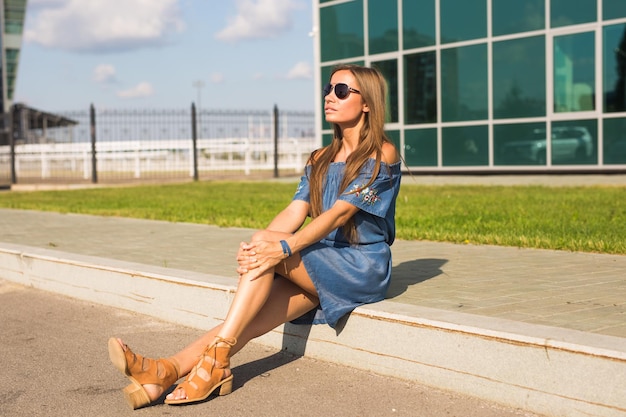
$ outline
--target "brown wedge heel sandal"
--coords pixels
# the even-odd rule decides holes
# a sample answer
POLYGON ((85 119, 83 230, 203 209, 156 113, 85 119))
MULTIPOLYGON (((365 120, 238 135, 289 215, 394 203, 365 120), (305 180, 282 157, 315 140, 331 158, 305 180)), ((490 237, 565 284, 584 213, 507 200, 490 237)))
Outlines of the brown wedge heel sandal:
POLYGON ((143 386, 147 384, 152 384, 160 386, 162 391, 159 397, 171 386, 179 379, 179 366, 177 362, 171 359, 156 359, 145 358, 140 355, 133 353, 125 344, 126 350, 122 347, 116 338, 110 338, 108 342, 108 348, 110 360, 117 369, 128 378, 132 382, 123 391, 126 400, 132 409, 136 409, 151 404, 155 399, 151 399, 143 386))
POLYGON ((187 404, 202 401, 209 397, 215 390, 219 388, 219 395, 226 395, 231 393, 232 389, 233 375, 225 376, 230 366, 230 350, 238 341, 234 338, 223 338, 218 336, 212 344, 207 347, 199 361, 181 384, 179 384, 171 394, 175 396, 178 390, 184 390, 185 398, 175 399, 166 399, 165 404, 187 404))

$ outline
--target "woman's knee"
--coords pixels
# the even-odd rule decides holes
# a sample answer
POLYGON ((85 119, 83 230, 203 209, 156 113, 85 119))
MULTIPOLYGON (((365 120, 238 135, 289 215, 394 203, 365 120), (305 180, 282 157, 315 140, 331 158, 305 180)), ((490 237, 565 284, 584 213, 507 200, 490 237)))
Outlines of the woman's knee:
POLYGON ((259 230, 254 233, 251 238, 251 241, 257 241, 266 240, 265 238, 267 235, 267 231, 265 230, 259 230))

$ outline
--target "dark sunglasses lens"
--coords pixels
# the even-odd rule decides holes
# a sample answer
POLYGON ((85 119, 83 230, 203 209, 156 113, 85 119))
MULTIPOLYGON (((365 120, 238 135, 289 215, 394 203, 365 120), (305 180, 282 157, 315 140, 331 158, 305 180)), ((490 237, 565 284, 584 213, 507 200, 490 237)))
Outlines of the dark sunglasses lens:
POLYGON ((349 93, 349 89, 348 85, 341 83, 335 85, 335 95, 340 99, 345 99, 348 95, 349 93))
POLYGON ((330 94, 330 93, 332 90, 332 85, 330 84, 326 84, 323 89, 323 96, 325 97, 330 94))

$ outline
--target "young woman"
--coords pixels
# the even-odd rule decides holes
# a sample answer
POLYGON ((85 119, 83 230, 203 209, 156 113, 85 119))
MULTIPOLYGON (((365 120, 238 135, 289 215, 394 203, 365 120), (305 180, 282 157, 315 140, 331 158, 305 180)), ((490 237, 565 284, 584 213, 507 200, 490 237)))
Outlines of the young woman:
POLYGON ((340 319, 358 306, 384 299, 389 283, 391 271, 391 245, 395 237, 395 204, 401 177, 398 152, 384 133, 386 84, 381 74, 375 69, 345 64, 334 69, 324 91, 324 108, 326 119, 334 127, 334 137, 331 144, 312 153, 292 202, 274 218, 267 228, 254 234, 250 243, 241 243, 237 256, 239 279, 238 287, 225 321, 168 359, 149 359, 133 353, 120 339, 109 339, 109 354, 114 366, 130 379, 131 384, 124 389, 126 399, 133 409, 147 405, 158 398, 183 375, 187 377, 165 399, 166 404, 181 404, 202 401, 219 388, 219 396, 231 393, 233 379, 229 359, 252 339, 268 332, 283 323, 300 318, 311 323, 326 323, 334 328, 340 319), (312 220, 302 228, 308 215, 312 220))

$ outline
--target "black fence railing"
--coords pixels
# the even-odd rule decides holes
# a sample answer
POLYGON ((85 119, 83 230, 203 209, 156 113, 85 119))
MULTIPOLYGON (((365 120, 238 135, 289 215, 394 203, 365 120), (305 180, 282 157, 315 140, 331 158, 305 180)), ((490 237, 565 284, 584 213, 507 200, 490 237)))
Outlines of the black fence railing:
POLYGON ((97 182, 102 183, 135 181, 228 178, 254 175, 264 177, 300 174, 311 151, 320 145, 316 144, 313 112, 279 111, 276 107, 271 111, 235 111, 202 109, 198 111, 193 103, 189 109, 100 109, 93 107, 83 111, 66 112, 56 115, 41 112, 21 106, 14 106, 11 113, 5 116, 4 129, 0 138, 0 184, 56 182, 63 183, 97 182))

